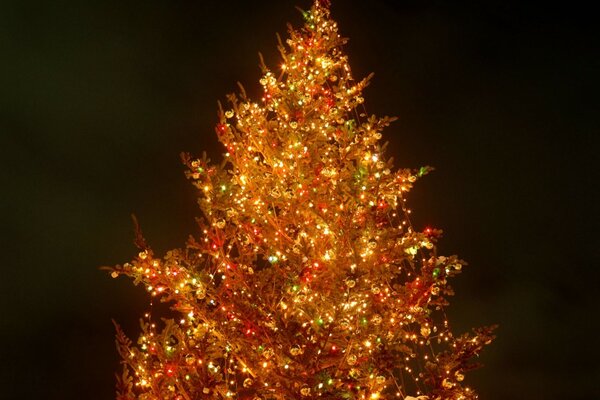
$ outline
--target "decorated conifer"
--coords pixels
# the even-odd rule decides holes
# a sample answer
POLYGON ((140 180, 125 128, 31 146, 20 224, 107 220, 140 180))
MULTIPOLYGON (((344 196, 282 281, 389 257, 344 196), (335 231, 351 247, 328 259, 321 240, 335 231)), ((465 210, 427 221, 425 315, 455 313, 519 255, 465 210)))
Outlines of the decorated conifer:
POLYGON ((380 143, 383 131, 394 118, 369 116, 364 110, 362 92, 369 79, 354 81, 336 24, 330 17, 329 3, 317 0, 305 15, 304 28, 289 30, 289 38, 279 46, 283 62, 275 71, 264 67, 260 83, 265 91, 261 100, 255 103, 244 94, 229 97, 228 107, 220 110, 216 133, 226 152, 221 167, 184 154, 189 177, 198 188, 203 216, 199 235, 190 239, 186 246, 159 257, 138 237, 139 254, 132 262, 112 268, 112 276, 127 275, 146 287, 150 296, 170 304, 170 316, 144 318, 136 346, 118 329, 117 344, 125 368, 118 381, 118 399, 152 400, 241 399, 475 399, 478 395, 463 383, 465 373, 474 366, 471 361, 493 337, 487 327, 458 337, 452 333, 443 310, 452 291, 447 282, 466 265, 458 257, 437 255, 435 242, 441 232, 434 229, 416 230, 410 223, 405 197, 415 181, 428 172, 429 168, 394 170, 380 143))

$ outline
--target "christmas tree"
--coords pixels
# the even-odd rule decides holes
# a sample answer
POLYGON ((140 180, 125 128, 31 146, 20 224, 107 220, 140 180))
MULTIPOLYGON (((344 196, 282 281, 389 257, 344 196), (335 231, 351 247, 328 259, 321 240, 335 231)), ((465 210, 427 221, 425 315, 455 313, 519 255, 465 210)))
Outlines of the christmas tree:
POLYGON ((117 345, 125 368, 117 383, 117 399, 351 399, 476 399, 476 392, 463 384, 464 373, 475 366, 471 361, 492 338, 491 328, 476 329, 472 334, 453 336, 443 310, 452 291, 447 280, 460 272, 465 263, 455 256, 438 256, 435 243, 441 232, 434 229, 416 230, 410 223, 405 197, 416 179, 427 173, 429 168, 393 170, 380 142, 382 131, 394 118, 368 116, 364 110, 362 92, 370 79, 354 81, 335 21, 330 18, 329 3, 317 0, 304 15, 305 25, 300 29, 290 28, 288 40, 279 46, 283 62, 276 72, 263 66, 262 86, 265 91, 260 103, 249 100, 242 88, 240 96, 229 96, 229 106, 220 110, 216 132, 226 151, 222 166, 212 165, 208 159, 182 155, 189 177, 199 189, 202 218, 198 237, 191 237, 184 248, 170 251, 163 257, 156 256, 139 233, 136 242, 141 251, 132 262, 111 268, 113 278, 125 274, 144 286, 151 296, 171 305, 167 316, 159 321, 147 314, 142 321, 141 334, 135 346, 117 326, 117 345))

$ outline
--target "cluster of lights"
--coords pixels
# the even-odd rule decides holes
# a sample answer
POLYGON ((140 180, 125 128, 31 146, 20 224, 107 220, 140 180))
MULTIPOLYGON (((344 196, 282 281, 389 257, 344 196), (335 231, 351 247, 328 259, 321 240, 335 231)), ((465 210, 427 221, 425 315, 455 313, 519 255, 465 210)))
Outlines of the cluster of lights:
POLYGON ((306 15, 305 29, 291 31, 288 47, 280 46, 283 59, 280 77, 266 68, 260 82, 264 90, 261 104, 231 96, 231 109, 222 112, 215 131, 226 149, 226 167, 212 167, 207 160, 185 158, 191 177, 201 193, 200 205, 205 216, 201 239, 191 239, 185 249, 171 251, 161 260, 148 249, 143 249, 133 262, 114 268, 113 275, 125 274, 142 283, 151 295, 169 303, 178 317, 158 328, 147 314, 137 346, 120 336, 119 347, 127 372, 120 384, 122 398, 191 400, 197 398, 275 399, 296 398, 415 399, 475 399, 477 394, 461 384, 469 361, 492 336, 486 329, 471 336, 453 337, 442 311, 450 291, 446 280, 460 271, 464 263, 455 257, 436 256, 435 241, 440 232, 431 228, 419 233, 410 225, 404 195, 428 169, 391 171, 379 142, 381 132, 393 119, 365 116, 362 93, 369 79, 356 82, 340 46, 344 43, 324 1, 318 0, 306 15))

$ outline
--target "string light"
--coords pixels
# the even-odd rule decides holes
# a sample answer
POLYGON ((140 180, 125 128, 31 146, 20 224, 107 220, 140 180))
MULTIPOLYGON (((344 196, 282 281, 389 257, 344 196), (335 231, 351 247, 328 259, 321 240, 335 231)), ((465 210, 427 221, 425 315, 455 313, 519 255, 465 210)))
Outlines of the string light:
POLYGON ((117 342, 126 369, 119 383, 119 398, 159 399, 228 398, 279 399, 296 398, 425 399, 476 399, 477 393, 461 384, 470 359, 492 340, 491 329, 481 329, 470 335, 454 337, 442 311, 451 292, 447 280, 461 271, 464 262, 456 257, 438 257, 435 244, 442 231, 429 227, 418 233, 411 225, 404 195, 430 168, 392 171, 379 140, 393 118, 366 115, 362 93, 371 78, 355 81, 335 21, 331 20, 327 0, 317 0, 305 14, 305 27, 293 30, 280 49, 283 59, 277 75, 266 67, 259 82, 263 89, 260 103, 250 101, 243 91, 240 96, 230 96, 230 109, 222 110, 215 131, 225 148, 223 168, 214 166, 207 160, 183 156, 191 179, 198 188, 203 215, 200 237, 191 239, 185 249, 172 250, 160 259, 145 247, 132 262, 111 269, 111 276, 126 275, 143 284, 150 295, 170 304, 172 315, 157 326, 148 312, 142 322, 141 333, 136 346, 118 329, 117 342))

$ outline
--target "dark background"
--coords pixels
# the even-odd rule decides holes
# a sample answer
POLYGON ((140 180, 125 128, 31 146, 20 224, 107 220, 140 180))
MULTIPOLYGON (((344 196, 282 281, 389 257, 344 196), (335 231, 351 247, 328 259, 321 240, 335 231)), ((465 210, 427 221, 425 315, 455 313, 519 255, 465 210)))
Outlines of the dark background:
MULTIPOLYGON (((176 1, 58 0, 53 2, 5 1, 0 6, 0 205, 2 257, 0 264, 0 399, 114 399, 113 374, 118 369, 111 318, 118 320, 132 337, 137 336, 137 320, 146 308, 147 296, 125 279, 113 280, 97 267, 129 261, 136 253, 129 214, 136 213, 153 248, 160 253, 183 244, 189 233, 196 233, 194 217, 199 215, 192 186, 186 181, 178 156, 181 150, 200 155, 203 149, 217 162, 222 154, 212 129, 216 121, 216 101, 236 89, 239 80, 255 98, 259 91, 258 50, 264 54, 268 65, 278 66, 275 33, 286 34, 285 22, 302 23, 294 5, 309 7, 309 0, 259 1, 176 1)), ((437 170, 419 183, 410 196, 416 225, 440 227, 447 232, 440 245, 444 254, 458 253, 471 264, 455 282, 457 294, 449 310, 456 333, 481 325, 499 322, 498 339, 480 358, 487 366, 467 377, 484 399, 600 399, 598 352, 598 193, 598 52, 594 13, 573 2, 559 6, 493 1, 482 4, 384 0, 334 1, 333 15, 350 42, 346 48, 356 77, 377 73, 365 95, 368 112, 400 118, 384 135, 397 167, 435 166, 437 170)))

